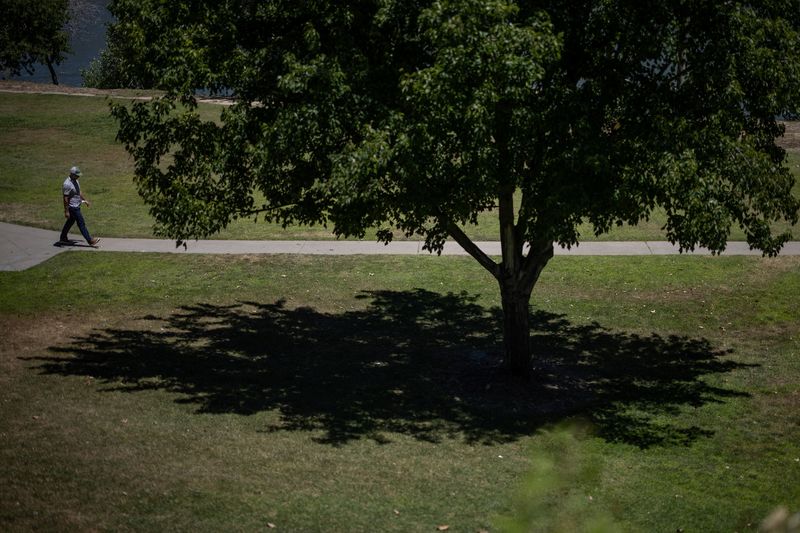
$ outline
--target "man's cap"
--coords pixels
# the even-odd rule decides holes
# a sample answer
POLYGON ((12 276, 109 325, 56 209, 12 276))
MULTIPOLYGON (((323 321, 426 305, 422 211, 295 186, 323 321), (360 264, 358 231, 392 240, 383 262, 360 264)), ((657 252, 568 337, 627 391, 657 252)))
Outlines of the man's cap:
POLYGON ((78 166, 74 166, 70 168, 70 174, 73 175, 80 176, 82 175, 81 171, 78 166))

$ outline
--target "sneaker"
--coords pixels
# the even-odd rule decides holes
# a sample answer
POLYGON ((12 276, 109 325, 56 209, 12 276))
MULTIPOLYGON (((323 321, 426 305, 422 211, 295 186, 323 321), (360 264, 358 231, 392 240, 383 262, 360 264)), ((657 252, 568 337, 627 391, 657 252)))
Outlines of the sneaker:
POLYGON ((100 242, 100 238, 93 238, 89 243, 90 246, 95 246, 100 242))
POLYGON ((60 238, 59 241, 59 243, 62 243, 66 244, 72 242, 67 238, 60 238))

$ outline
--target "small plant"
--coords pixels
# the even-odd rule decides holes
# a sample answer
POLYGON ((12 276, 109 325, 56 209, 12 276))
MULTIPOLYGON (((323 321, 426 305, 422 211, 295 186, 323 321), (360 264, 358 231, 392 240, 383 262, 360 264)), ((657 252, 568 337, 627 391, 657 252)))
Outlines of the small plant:
POLYGON ((498 520, 499 529, 512 533, 524 533, 532 531, 577 532, 608 533, 622 531, 611 515, 597 505, 596 498, 585 489, 596 484, 600 469, 596 460, 579 452, 579 436, 586 433, 586 428, 578 425, 560 427, 542 432, 543 445, 534 452, 531 469, 513 501, 513 514, 498 520))

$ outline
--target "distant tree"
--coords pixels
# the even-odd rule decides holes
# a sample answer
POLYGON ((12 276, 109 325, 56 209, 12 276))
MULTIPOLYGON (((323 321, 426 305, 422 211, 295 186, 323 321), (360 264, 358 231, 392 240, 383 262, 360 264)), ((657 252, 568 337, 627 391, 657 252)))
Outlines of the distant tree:
POLYGON ((106 39, 106 46, 87 68, 81 71, 84 86, 104 89, 123 88, 149 89, 154 87, 155 80, 147 73, 141 58, 143 48, 134 46, 129 40, 119 22, 113 22, 107 26, 106 39))
POLYGON ((388 243, 396 231, 424 236, 426 248, 437 252, 451 236, 498 280, 504 313, 505 360, 514 373, 527 376, 531 365, 528 312, 531 292, 556 245, 575 246, 579 241, 578 224, 588 220, 599 235, 622 223, 637 224, 659 206, 666 212, 665 236, 684 250, 703 245, 716 252, 724 250, 732 223, 742 227, 750 245, 774 256, 791 234, 773 234, 770 223, 782 219, 797 222, 798 208, 783 150, 774 143, 784 129, 775 119, 800 107, 800 3, 796 0, 743 2, 700 0, 548 0, 525 2, 494 0, 210 1, 113 0, 111 7, 128 44, 139 52, 138 66, 168 93, 154 101, 114 106, 120 138, 135 159, 136 182, 157 223, 156 232, 179 240, 210 235, 238 217, 258 216, 285 224, 331 223, 336 235, 363 236, 368 229, 379 225, 378 238, 388 243), (495 207, 500 223, 501 259, 498 263, 479 249, 460 227, 495 207), (199 119, 194 95, 196 88, 234 92, 236 100, 217 123, 199 119))
POLYGON ((0 71, 5 71, 12 76, 18 76, 24 71, 32 75, 36 64, 45 64, 50 73, 53 84, 58 84, 58 78, 54 67, 62 62, 69 51, 69 37, 66 26, 70 16, 69 0, 0 0, 0 71))

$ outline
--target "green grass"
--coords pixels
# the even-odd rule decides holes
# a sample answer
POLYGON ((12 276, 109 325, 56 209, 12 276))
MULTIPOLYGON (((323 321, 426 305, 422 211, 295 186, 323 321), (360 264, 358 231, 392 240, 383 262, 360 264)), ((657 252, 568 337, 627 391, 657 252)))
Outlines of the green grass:
POLYGON ((529 386, 509 381, 496 365, 501 352, 496 284, 468 257, 245 257, 98 253, 65 253, 29 271, 0 273, 0 328, 0 528, 4 530, 255 530, 272 523, 284 531, 432 530, 446 523, 451 531, 546 530, 576 531, 590 523, 610 524, 624 531, 750 531, 777 504, 800 509, 800 424, 800 364, 800 258, 705 257, 554 258, 534 291, 532 336, 537 353, 536 378, 529 386), (579 428, 564 434, 561 424, 579 428))
MULTIPOLYGON (((3 197, 2 221, 58 230, 63 223, 63 203, 60 196, 60 188, 73 164, 84 170, 82 185, 93 206, 86 209, 87 223, 92 230, 103 235, 141 237, 152 236, 152 221, 132 182, 133 164, 122 146, 115 142, 116 126, 108 112, 108 98, 73 96, 0 93, 0 191, 3 197)), ((206 113, 220 108, 204 107, 206 113)))
MULTIPOLYGON (((72 96, 0 93, 0 220, 56 230, 63 224, 63 211, 60 194, 60 187, 70 166, 76 164, 84 170, 83 187, 93 204, 86 212, 87 224, 93 233, 103 236, 151 237, 153 223, 132 182, 132 162, 122 147, 115 142, 116 125, 108 113, 108 99, 72 96)), ((245 220, 236 222, 216 237, 226 239, 329 239, 334 237, 325 227, 293 227, 286 229, 274 224, 245 220)), ((623 226, 596 238, 588 224, 580 228, 583 240, 663 240, 664 213, 656 210, 651 219, 636 226, 623 226)), ((469 235, 476 240, 499 240, 496 213, 486 212, 480 215, 478 225, 465 228, 469 235)), ((220 106, 200 105, 200 111, 205 118, 212 119, 219 114, 220 106)), ((791 153, 789 164, 796 176, 800 176, 800 153, 791 153)), ((742 231, 734 227, 730 239, 743 240, 742 231)), ((800 196, 800 182, 794 192, 800 196)), ((367 238, 372 239, 374 234, 368 233, 367 238)))

